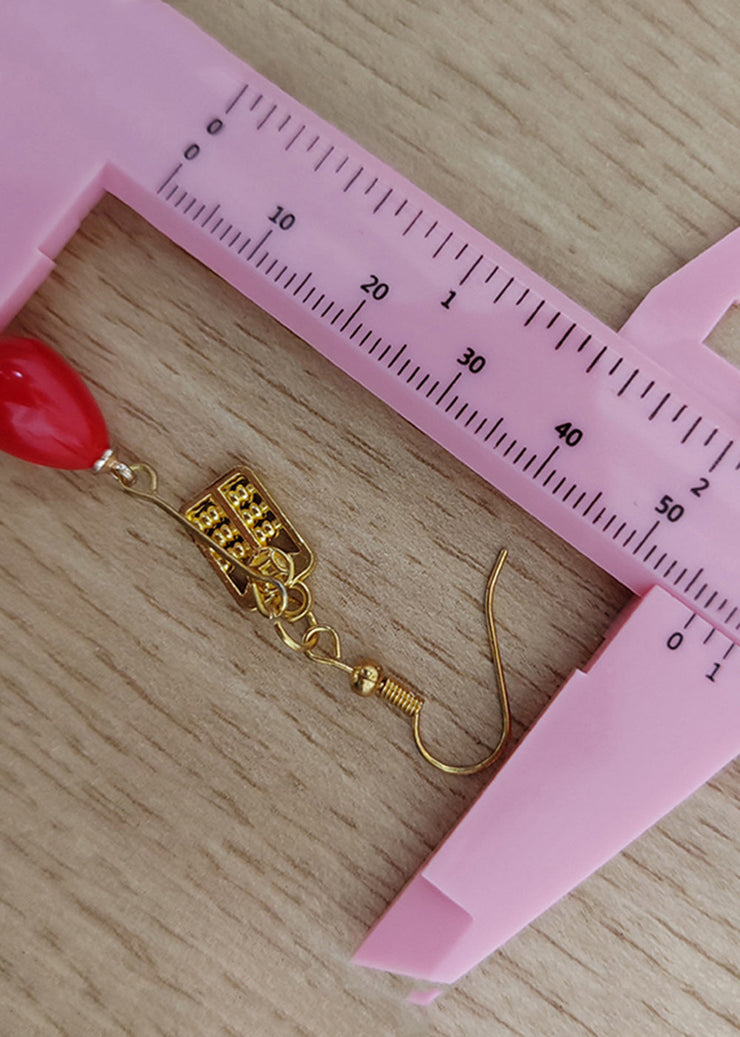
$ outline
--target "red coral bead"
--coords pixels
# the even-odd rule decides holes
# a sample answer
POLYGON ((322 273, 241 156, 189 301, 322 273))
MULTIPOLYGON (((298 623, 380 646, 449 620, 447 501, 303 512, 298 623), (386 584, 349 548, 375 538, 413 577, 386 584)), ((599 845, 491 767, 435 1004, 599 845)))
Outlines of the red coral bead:
POLYGON ((109 447, 109 437, 103 417, 94 398, 80 377, 59 354, 38 340, 17 337, 0 338, 0 450, 34 463, 61 469, 84 469, 93 467, 109 447))

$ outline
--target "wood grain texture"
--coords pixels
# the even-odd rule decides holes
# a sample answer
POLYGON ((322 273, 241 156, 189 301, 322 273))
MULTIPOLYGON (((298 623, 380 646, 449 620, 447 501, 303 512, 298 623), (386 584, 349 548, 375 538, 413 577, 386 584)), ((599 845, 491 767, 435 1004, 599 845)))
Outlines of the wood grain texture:
MULTIPOLYGON (((740 770, 728 769, 428 1010, 402 1005, 409 982, 349 967, 347 960, 377 916, 476 796, 487 778, 450 779, 417 763, 406 726, 387 710, 349 697, 340 676, 314 670, 285 651, 258 620, 241 615, 192 545, 162 518, 87 476, 43 471, 3 457, 0 532, 2 673, 0 1032, 10 1035, 277 1035, 374 1037, 378 1034, 727 1037, 740 1031, 738 937, 740 770)), ((342 629, 348 656, 367 650, 397 666, 433 698, 437 738, 462 756, 496 734, 480 601, 489 564, 502 544, 512 553, 500 590, 501 637, 519 739, 573 668, 586 663, 628 593, 119 203, 107 198, 91 214, 13 327, 56 343, 93 385, 116 440, 157 465, 173 500, 192 493, 244 456, 261 472, 319 554, 314 586, 320 615, 342 629)), ((371 4, 355 0, 177 0, 173 5, 264 73, 616 328, 651 286, 738 223, 739 28, 734 0, 550 0, 534 5, 521 0, 392 0, 371 4)), ((740 356, 735 336, 725 333, 717 347, 740 356)))

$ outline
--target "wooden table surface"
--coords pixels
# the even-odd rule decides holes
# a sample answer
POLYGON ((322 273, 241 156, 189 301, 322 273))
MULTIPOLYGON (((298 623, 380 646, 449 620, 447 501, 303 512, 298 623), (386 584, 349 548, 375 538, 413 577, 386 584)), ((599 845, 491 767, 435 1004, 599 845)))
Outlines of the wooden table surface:
MULTIPOLYGON (((88 475, 37 469, 3 456, 0 528, 2 675, 0 1030, 3 1035, 240 1035, 490 1035, 724 1037, 740 1032, 738 965, 740 770, 730 767, 427 1010, 402 1004, 412 982, 348 965, 368 928, 489 780, 448 777, 429 769, 414 755, 407 726, 390 711, 348 695, 342 677, 307 665, 280 646, 267 626, 238 612, 193 545, 165 520, 88 475)), ((498 736, 480 602, 489 565, 502 544, 512 553, 499 590, 500 632, 518 741, 573 669, 586 663, 630 594, 118 202, 107 197, 86 220, 13 328, 53 341, 92 383, 117 441, 157 465, 173 500, 192 494, 243 456, 262 472, 318 552, 314 588, 320 614, 341 629, 349 657, 368 650, 409 676, 434 699, 439 742, 463 756, 498 736)), ((377 0, 175 0, 176 7, 291 94, 353 137, 615 328, 622 323, 650 287, 738 224, 739 27, 735 0, 544 0, 377 0)), ((714 339, 717 349, 739 349, 729 317, 714 339)))

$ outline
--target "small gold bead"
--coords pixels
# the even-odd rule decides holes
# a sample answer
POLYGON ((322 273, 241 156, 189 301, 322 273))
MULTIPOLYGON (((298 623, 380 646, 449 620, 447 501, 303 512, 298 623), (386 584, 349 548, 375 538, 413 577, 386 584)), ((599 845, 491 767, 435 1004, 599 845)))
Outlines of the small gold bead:
POLYGON ((383 672, 380 666, 372 661, 367 660, 357 664, 354 668, 351 674, 350 679, 352 690, 359 695, 365 697, 369 697, 375 694, 383 679, 383 672))

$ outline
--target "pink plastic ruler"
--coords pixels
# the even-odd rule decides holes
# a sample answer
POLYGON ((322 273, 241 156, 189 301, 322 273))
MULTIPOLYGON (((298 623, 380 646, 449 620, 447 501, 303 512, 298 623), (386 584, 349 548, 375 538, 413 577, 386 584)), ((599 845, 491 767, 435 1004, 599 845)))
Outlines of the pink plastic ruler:
POLYGON ((0 327, 6 325, 53 267, 53 259, 104 192, 114 194, 635 592, 639 596, 585 672, 576 672, 498 776, 386 914, 355 957, 358 962, 435 981, 454 981, 736 756, 740 738, 740 373, 704 346, 707 334, 739 296, 740 236, 730 235, 651 292, 620 334, 609 329, 542 279, 237 59, 159 0, 25 0, 0 9, 0 134, 5 158, 0 169, 0 327))

